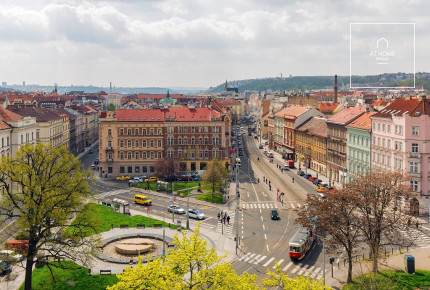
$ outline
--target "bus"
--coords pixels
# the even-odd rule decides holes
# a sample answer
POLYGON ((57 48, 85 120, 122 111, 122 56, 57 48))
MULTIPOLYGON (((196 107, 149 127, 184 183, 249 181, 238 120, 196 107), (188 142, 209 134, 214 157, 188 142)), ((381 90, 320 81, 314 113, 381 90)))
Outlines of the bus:
POLYGON ((304 227, 300 227, 294 235, 289 242, 289 253, 290 259, 294 261, 298 260, 302 260, 306 255, 306 253, 310 250, 313 243, 316 238, 315 230, 313 231, 304 227))

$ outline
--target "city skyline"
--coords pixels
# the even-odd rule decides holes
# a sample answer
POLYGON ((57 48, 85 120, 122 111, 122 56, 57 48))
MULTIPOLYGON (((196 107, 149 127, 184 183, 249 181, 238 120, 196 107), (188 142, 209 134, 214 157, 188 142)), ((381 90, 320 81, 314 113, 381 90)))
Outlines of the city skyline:
POLYGON ((209 87, 222 83, 225 79, 234 80, 295 75, 350 75, 350 23, 415 23, 416 49, 415 58, 417 71, 428 71, 429 61, 425 56, 425 49, 430 41, 425 29, 430 25, 425 12, 430 8, 430 4, 417 1, 375 1, 367 3, 356 1, 341 2, 332 0, 318 1, 272 1, 266 4, 255 1, 185 1, 176 0, 155 1, 9 1, 0 5, 1 25, 0 43, 3 52, 0 56, 3 67, 0 80, 12 84, 20 84, 24 80, 27 84, 90 85, 107 87, 111 81, 114 86, 143 87, 209 87))

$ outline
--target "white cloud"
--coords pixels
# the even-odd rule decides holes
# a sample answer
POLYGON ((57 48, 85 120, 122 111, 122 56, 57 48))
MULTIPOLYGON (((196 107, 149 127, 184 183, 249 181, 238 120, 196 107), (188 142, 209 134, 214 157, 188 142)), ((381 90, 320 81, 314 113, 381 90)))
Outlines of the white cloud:
MULTIPOLYGON (((35 3, 22 1, 0 6, 0 44, 2 48, 1 60, 7 74, 3 73, 2 79, 10 83, 25 80, 29 83, 54 83, 107 84, 110 80, 118 85, 211 86, 226 78, 237 79, 285 74, 302 75, 323 74, 349 74, 349 22, 417 22, 417 57, 425 55, 424 49, 429 43, 427 10, 429 3, 416 0, 379 0, 370 2, 326 0, 316 1, 287 1, 229 0, 210 1, 206 0, 122 1, 45 1, 35 3)), ((428 63, 427 58, 417 58, 417 70, 426 70, 428 63)))

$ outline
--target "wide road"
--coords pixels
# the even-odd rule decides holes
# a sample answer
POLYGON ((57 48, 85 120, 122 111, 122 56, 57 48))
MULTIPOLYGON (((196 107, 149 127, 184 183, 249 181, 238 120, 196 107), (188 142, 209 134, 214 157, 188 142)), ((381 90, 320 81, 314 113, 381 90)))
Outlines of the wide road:
POLYGON ((304 201, 308 192, 314 194, 316 186, 296 174, 296 170, 280 172, 275 163, 270 163, 268 158, 262 154, 262 150, 258 149, 257 143, 253 136, 249 136, 245 133, 242 137, 245 153, 241 158, 240 177, 240 206, 241 210, 239 216, 239 237, 243 247, 243 252, 233 265, 234 269, 239 273, 246 271, 252 274, 257 274, 260 279, 267 277, 266 272, 267 267, 274 271, 275 261, 280 265, 281 270, 290 276, 303 275, 309 274, 312 278, 322 278, 323 274, 322 267, 322 246, 318 243, 314 243, 313 248, 304 259, 299 262, 292 262, 288 255, 288 242, 300 226, 294 222, 296 217, 295 209, 304 205, 304 201), (271 220, 270 212, 272 208, 278 208, 280 220, 271 220), (277 190, 285 193, 283 203, 277 200, 277 190), (263 177, 270 179, 271 191, 268 183, 263 182, 263 177), (293 184, 292 177, 296 180, 293 184))

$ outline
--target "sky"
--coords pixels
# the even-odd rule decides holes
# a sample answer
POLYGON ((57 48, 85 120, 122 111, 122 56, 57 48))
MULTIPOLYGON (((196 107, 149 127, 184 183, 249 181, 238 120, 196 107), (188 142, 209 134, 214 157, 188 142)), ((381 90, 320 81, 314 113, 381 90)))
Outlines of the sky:
MULTIPOLYGON (((396 28, 388 33, 390 44, 403 43, 402 47, 396 48, 395 60, 401 63, 384 66, 385 71, 400 70, 430 71, 430 59, 427 55, 430 44, 430 1, 421 0, 316 0, 310 1, 276 0, 158 0, 86 1, 1 0, 0 7, 0 82, 11 84, 42 84, 109 86, 110 81, 114 86, 149 87, 210 87, 228 81, 267 77, 310 75, 350 75, 351 36, 350 23, 414 23, 415 43, 409 29, 403 30, 397 42, 390 38, 397 37, 396 28), (414 53, 414 57, 403 58, 401 53, 414 53), (415 67, 409 63, 415 59, 415 67)), ((360 53, 363 44, 375 43, 373 32, 358 29, 354 37, 355 53, 360 53)), ((362 67, 356 73, 371 74, 372 70, 367 71, 362 67)), ((365 59, 371 47, 363 49, 365 59)))

